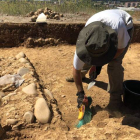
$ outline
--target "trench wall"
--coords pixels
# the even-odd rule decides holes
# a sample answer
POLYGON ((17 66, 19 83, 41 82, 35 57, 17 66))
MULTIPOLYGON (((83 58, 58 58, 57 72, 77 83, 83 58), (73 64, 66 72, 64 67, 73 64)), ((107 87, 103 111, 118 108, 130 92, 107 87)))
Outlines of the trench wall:
MULTIPOLYGON (((79 33, 80 31, 84 26, 84 24, 66 24, 64 23, 60 24, 53 23, 55 24, 46 24, 28 23, 6 23, 0 23, 0 47, 13 47, 18 46, 22 43, 28 38, 30 37, 35 38, 51 38, 60 39, 70 44, 75 44, 79 33)), ((140 43, 140 24, 134 24, 134 34, 132 39, 132 43, 140 43)))

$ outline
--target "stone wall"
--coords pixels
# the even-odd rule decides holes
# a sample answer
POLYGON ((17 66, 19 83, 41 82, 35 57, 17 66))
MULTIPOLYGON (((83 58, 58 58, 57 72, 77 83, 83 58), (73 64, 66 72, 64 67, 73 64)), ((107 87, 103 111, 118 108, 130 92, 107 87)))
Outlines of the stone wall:
MULTIPOLYGON (((21 24, 17 23, 0 23, 0 47, 13 47, 18 46, 30 37, 33 38, 45 38, 43 39, 50 38, 59 39, 70 44, 75 44, 79 33, 80 31, 84 26, 84 24, 65 24, 63 23, 59 24, 53 23, 55 24, 45 24, 29 23, 25 23, 21 24)), ((132 43, 140 43, 140 38, 139 40, 140 32, 140 24, 135 24, 134 27, 134 33, 132 41, 132 43)))

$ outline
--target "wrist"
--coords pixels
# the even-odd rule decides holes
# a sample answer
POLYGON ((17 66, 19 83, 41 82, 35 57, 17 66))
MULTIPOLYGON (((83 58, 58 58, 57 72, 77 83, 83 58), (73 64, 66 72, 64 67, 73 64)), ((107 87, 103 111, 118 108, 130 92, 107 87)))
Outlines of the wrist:
POLYGON ((81 95, 85 95, 85 93, 83 89, 82 91, 78 91, 76 95, 78 96, 81 95))

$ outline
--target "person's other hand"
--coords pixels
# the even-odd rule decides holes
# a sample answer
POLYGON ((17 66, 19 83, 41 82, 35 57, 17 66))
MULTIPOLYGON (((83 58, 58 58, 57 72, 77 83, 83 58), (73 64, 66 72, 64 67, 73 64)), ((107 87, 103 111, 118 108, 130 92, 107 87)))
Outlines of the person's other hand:
POLYGON ((93 80, 97 78, 96 67, 97 66, 92 66, 90 69, 89 73, 89 77, 92 81, 93 80))
POLYGON ((88 106, 88 99, 84 92, 85 91, 80 91, 82 92, 78 92, 76 95, 78 96, 77 99, 78 106, 76 107, 80 108, 83 103, 85 106, 88 106))

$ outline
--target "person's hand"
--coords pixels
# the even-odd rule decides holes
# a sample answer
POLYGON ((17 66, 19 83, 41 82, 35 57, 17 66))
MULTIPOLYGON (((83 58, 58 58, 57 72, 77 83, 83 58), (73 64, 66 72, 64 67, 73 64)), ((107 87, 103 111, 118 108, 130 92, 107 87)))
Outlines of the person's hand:
POLYGON ((92 66, 90 69, 89 73, 89 77, 92 81, 93 80, 97 78, 96 67, 97 66, 92 66))
POLYGON ((76 107, 80 108, 83 103, 84 105, 88 106, 88 99, 84 92, 85 91, 80 91, 79 93, 78 91, 76 95, 78 96, 77 99, 78 106, 76 107))

